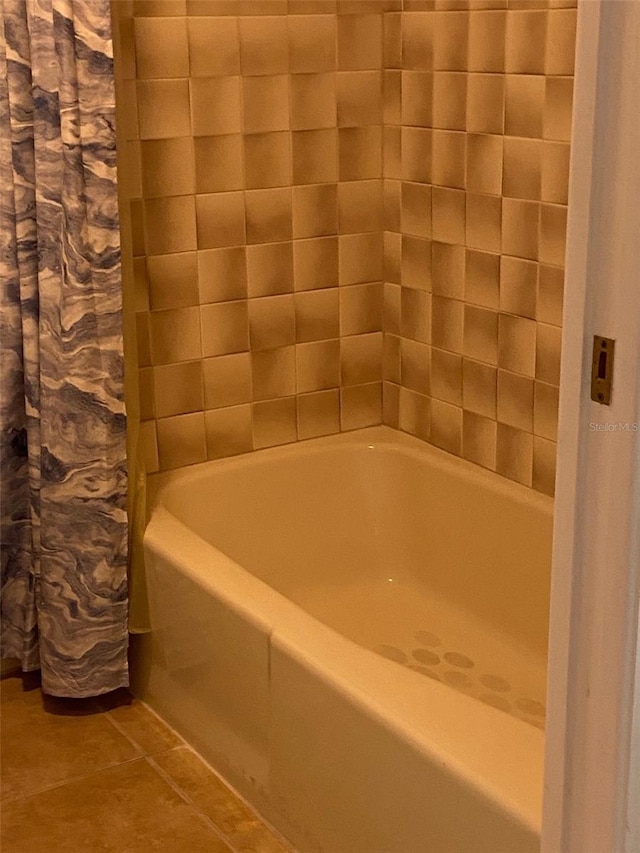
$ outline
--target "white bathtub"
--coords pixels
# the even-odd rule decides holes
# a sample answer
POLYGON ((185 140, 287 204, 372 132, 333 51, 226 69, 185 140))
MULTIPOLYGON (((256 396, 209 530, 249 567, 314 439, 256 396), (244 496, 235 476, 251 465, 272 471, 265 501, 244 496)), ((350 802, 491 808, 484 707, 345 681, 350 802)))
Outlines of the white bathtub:
POLYGON ((145 540, 152 629, 138 660, 138 693, 303 853, 521 853, 538 850, 542 787, 544 693, 552 517, 550 500, 384 426, 198 465, 152 478, 156 497, 145 540))

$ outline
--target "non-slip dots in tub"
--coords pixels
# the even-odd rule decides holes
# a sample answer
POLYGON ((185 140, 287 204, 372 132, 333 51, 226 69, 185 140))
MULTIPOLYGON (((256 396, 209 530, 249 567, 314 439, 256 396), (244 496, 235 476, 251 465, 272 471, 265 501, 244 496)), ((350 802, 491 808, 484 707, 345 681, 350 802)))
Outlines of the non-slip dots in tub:
POLYGON ((415 637, 422 645, 427 646, 437 646, 441 645, 441 641, 438 636, 428 631, 422 631, 422 630, 415 633, 415 637))
POLYGON ((428 649, 420 648, 413 650, 412 654, 415 659, 421 663, 434 666, 440 664, 440 657, 436 653, 431 651, 428 649))
POLYGON ((535 700, 524 698, 522 699, 518 699, 515 704, 518 709, 524 713, 533 716, 545 716, 545 708, 543 704, 535 700))
POLYGON ((478 676, 473 672, 480 663, 459 651, 435 651, 434 647, 442 646, 442 640, 436 635, 427 631, 417 631, 414 636, 422 646, 407 652, 397 646, 388 644, 379 644, 373 650, 379 654, 420 674, 447 684, 451 687, 473 696, 484 703, 517 717, 540 728, 544 728, 545 708, 544 703, 529 697, 514 697, 511 684, 505 677, 491 673, 483 673, 478 676), (446 669, 447 665, 454 669, 446 669))
POLYGON ((474 661, 465 655, 457 652, 446 652, 443 656, 445 661, 453 666, 461 668, 474 668, 474 661))
POLYGON ((491 690, 499 692, 508 692, 510 689, 510 683, 501 677, 491 674, 486 674, 480 677, 480 682, 486 687, 491 690))
POLYGON ((381 644, 374 647, 373 651, 374 651, 384 657, 398 663, 406 664, 408 661, 407 655, 398 647, 386 644, 381 644))

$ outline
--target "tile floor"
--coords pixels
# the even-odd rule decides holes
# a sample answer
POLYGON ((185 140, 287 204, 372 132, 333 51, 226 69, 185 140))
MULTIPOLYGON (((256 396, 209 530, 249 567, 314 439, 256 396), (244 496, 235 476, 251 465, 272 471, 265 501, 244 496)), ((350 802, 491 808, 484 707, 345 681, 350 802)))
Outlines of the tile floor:
POLYGON ((116 853, 148 853, 152 851, 226 853, 286 853, 290 849, 159 719, 124 690, 97 700, 62 700, 44 696, 34 679, 11 676, 0 681, 1 791, 1 827, 0 843, 1 853, 38 853, 62 849, 67 853, 94 853, 101 850, 116 853))

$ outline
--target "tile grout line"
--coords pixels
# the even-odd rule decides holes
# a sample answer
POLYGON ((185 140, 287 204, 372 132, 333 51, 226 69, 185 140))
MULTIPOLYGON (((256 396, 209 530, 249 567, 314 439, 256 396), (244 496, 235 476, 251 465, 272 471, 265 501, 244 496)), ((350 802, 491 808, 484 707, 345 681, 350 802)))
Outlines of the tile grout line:
POLYGON ((13 797, 8 797, 1 800, 2 806, 15 803, 49 791, 58 789, 77 782, 82 781, 128 764, 132 764, 145 758, 145 754, 141 753, 131 758, 120 762, 114 763, 102 768, 86 773, 77 775, 65 780, 32 790, 26 793, 13 797))
MULTIPOLYGON (((144 759, 154 772, 170 786, 174 791, 183 801, 187 805, 212 829, 218 838, 226 844, 233 853, 243 853, 232 846, 230 840, 214 822, 211 818, 204 814, 194 801, 168 773, 156 763, 151 755, 145 755, 144 759)), ((185 748, 182 746, 177 746, 172 749, 165 751, 167 752, 185 748)))
MULTIPOLYGON (((258 812, 250 802, 243 796, 217 771, 209 763, 202 755, 189 744, 186 740, 151 707, 145 702, 134 697, 135 701, 144 707, 148 712, 180 741, 178 745, 143 756, 149 759, 156 766, 153 756, 184 748, 197 757, 203 764, 211 775, 224 785, 250 812, 258 822, 280 842, 285 848, 293 853, 297 853, 288 840, 258 812)), ((158 771, 161 775, 167 772, 158 767, 158 771)), ((184 793, 190 803, 194 802, 184 793)), ((198 808, 194 803, 194 808, 200 812, 198 808)), ((234 853, 243 853, 243 851, 234 851, 234 853)), ((171 783, 176 785, 179 783, 171 783)))

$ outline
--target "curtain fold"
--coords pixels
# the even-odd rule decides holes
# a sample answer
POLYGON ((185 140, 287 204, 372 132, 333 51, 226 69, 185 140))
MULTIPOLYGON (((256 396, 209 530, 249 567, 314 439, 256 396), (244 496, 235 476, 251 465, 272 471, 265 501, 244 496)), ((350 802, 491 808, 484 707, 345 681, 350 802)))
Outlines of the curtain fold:
POLYGON ((24 671, 41 668, 44 692, 60 696, 80 697, 100 694, 127 684, 127 486, 119 227, 117 201, 114 88, 109 3, 103 0, 0 0, 2 19, 0 99, 0 161, 1 197, 0 273, 2 281, 0 413, 1 417, 2 537, 1 655, 20 659, 24 671))

